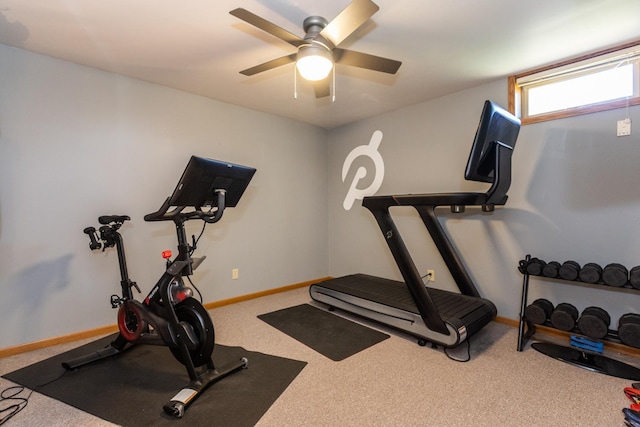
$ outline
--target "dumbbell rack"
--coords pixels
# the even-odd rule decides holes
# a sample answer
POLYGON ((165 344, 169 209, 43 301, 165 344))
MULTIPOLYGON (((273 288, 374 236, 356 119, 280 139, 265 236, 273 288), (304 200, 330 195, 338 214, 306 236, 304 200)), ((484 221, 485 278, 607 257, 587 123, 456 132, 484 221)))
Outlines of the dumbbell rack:
MULTIPOLYGON (((537 342, 532 344, 533 348, 544 354, 567 363, 593 371, 617 377, 640 381, 640 369, 619 361, 594 353, 556 344, 537 342)), ((535 333, 537 325, 526 320, 524 315, 528 302, 528 292, 530 275, 525 268, 523 273, 523 284, 518 334, 517 351, 521 352, 529 340, 535 333)), ((558 277, 554 278, 543 276, 533 276, 546 280, 556 281, 561 283, 612 291, 640 294, 640 290, 628 286, 614 287, 598 283, 592 284, 580 281, 569 281, 558 277)), ((617 331, 610 329, 603 340, 624 345, 619 339, 617 331)), ((557 329, 547 320, 542 326, 557 329)), ((526 255, 524 262, 525 267, 533 257, 526 255)), ((582 335, 577 328, 572 333, 582 335)))

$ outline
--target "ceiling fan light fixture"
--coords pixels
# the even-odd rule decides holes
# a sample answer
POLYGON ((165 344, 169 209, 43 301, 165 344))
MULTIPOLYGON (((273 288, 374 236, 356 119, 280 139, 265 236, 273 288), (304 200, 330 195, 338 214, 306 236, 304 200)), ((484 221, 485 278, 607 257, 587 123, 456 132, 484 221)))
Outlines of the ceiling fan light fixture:
POLYGON ((296 65, 298 71, 303 78, 310 81, 315 81, 322 80, 328 76, 334 65, 331 53, 328 49, 321 45, 313 43, 313 44, 305 45, 300 47, 297 54, 296 65))

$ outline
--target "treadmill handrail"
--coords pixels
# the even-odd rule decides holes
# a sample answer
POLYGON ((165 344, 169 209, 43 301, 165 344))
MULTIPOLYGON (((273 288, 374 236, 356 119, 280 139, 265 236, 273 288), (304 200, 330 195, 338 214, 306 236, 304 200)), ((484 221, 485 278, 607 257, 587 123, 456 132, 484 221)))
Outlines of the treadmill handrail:
POLYGON ((497 140, 495 150, 495 162, 494 181, 486 193, 476 192, 456 192, 394 195, 366 196, 363 200, 363 206, 369 208, 385 208, 393 206, 472 206, 505 205, 508 198, 507 193, 511 184, 511 162, 513 149, 497 140))
POLYGON ((370 208, 384 236, 406 284, 419 312, 427 327, 432 330, 445 335, 451 335, 445 323, 441 317, 431 297, 428 293, 425 287, 406 246, 403 241, 397 228, 394 223, 388 210, 385 206, 381 208, 370 208))
POLYGON ((461 259, 438 220, 434 209, 439 206, 483 206, 504 205, 508 197, 507 193, 511 183, 511 163, 513 148, 496 140, 494 151, 495 166, 493 184, 486 193, 474 192, 464 192, 370 196, 364 198, 362 205, 371 211, 375 217, 422 318, 429 329, 449 335, 447 327, 427 291, 420 275, 390 215, 389 208, 393 206, 411 206, 416 209, 462 294, 477 297, 481 296, 464 266, 461 259))

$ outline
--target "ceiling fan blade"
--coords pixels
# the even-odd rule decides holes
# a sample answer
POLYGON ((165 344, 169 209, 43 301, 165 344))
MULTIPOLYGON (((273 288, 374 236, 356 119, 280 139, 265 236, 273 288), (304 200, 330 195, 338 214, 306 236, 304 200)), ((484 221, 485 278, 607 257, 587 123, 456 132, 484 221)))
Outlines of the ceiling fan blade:
POLYGON ((325 79, 313 82, 313 85, 316 98, 321 98, 326 97, 330 95, 330 84, 331 74, 325 78, 325 79))
POLYGON ((265 71, 295 62, 297 53, 295 53, 290 55, 278 58, 250 68, 240 71, 240 73, 247 76, 251 76, 259 73, 265 71))
POLYGON ((238 8, 228 12, 232 15, 266 32, 298 48, 301 44, 305 43, 303 39, 276 25, 242 8, 238 8))
POLYGON ((378 6, 370 0, 353 0, 350 4, 335 17, 319 34, 321 36, 333 44, 333 47, 337 46, 355 31, 380 9, 378 6))
POLYGON ((403 62, 350 50, 335 48, 333 51, 333 55, 335 63, 345 65, 368 69, 370 70, 383 72, 391 74, 395 74, 403 62))

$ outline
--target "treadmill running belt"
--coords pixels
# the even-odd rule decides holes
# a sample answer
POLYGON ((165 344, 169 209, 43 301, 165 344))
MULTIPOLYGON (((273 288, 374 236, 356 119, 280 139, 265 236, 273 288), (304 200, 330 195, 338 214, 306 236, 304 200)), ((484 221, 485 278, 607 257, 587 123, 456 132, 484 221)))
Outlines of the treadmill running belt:
MULTIPOLYGON (((419 311, 405 283, 397 281, 364 274, 354 274, 328 280, 314 285, 366 300, 409 312, 419 315, 419 311)), ((443 290, 427 288, 427 292, 434 302, 439 314, 445 322, 449 321, 455 325, 461 321, 471 335, 482 327, 495 316, 495 307, 488 300, 443 290)))
MULTIPOLYGON (((318 285, 375 302, 382 303, 400 309, 418 314, 419 312, 407 287, 403 282, 362 274, 355 274, 325 281, 318 284, 318 285)), ((441 316, 446 317, 451 316, 459 318, 484 305, 481 299, 439 289, 427 288, 427 292, 433 300, 441 316)))

